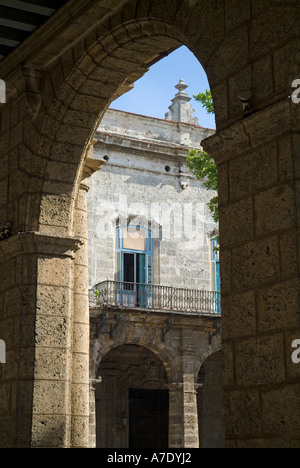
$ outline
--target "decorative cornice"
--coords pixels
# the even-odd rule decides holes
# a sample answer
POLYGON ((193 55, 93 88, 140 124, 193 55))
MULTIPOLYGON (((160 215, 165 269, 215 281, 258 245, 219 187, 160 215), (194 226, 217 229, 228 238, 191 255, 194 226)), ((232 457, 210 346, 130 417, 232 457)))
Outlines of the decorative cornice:
MULTIPOLYGON (((131 154, 139 155, 142 153, 144 157, 148 157, 152 159, 161 159, 163 156, 168 159, 174 159, 180 161, 186 161, 187 152, 190 148, 188 146, 165 144, 145 140, 131 139, 123 135, 101 134, 102 141, 98 140, 95 147, 100 146, 102 151, 108 150, 113 151, 117 151, 121 153, 128 154, 129 150, 131 154)), ((99 131, 97 135, 100 137, 99 131)))

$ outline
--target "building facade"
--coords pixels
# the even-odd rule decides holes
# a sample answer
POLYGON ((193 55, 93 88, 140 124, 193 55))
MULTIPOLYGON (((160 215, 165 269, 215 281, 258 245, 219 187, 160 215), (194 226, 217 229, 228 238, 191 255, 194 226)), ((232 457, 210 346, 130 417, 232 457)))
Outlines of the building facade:
MULTIPOLYGON (((215 193, 206 189, 188 170, 186 161, 188 149, 201 148, 201 141, 215 131, 200 127, 186 91, 187 85, 180 79, 175 96, 164 120, 108 109, 95 135, 94 146, 94 158, 104 164, 90 179, 87 201, 89 236, 89 274, 91 321, 91 379, 95 382, 100 375, 102 383, 97 383, 95 411, 97 422, 91 432, 93 443, 99 447, 192 447, 221 445, 223 439, 220 358, 214 357, 219 367, 213 390, 198 382, 206 360, 220 349, 220 299, 218 257, 215 247, 218 226, 214 222, 206 205, 215 193), (215 408, 214 431, 209 429, 207 416, 215 408), (206 403, 201 406, 200 399, 206 403)), ((211 382, 210 367, 206 364, 205 382, 211 382)))
POLYGON ((197 181, 187 167, 186 161, 188 150, 194 148, 200 149, 202 139, 214 134, 213 130, 205 129, 194 123, 193 111, 189 97, 185 91, 186 86, 182 81, 176 86, 179 90, 173 101, 170 112, 165 115, 168 119, 164 120, 108 109, 95 136, 94 147, 94 158, 104 163, 100 171, 95 173, 89 180, 90 190, 87 197, 89 220, 89 284, 90 288, 103 281, 108 280, 164 285, 216 291, 215 277, 212 273, 212 246, 217 227, 210 214, 207 204, 214 193, 206 189, 201 181, 197 181), (137 255, 134 262, 141 261, 141 268, 131 264, 134 260, 125 255, 133 250, 137 255), (135 230, 137 226, 141 226, 139 235, 135 230), (138 255, 144 251, 144 257, 138 255), (182 121, 174 120, 181 117, 182 121))

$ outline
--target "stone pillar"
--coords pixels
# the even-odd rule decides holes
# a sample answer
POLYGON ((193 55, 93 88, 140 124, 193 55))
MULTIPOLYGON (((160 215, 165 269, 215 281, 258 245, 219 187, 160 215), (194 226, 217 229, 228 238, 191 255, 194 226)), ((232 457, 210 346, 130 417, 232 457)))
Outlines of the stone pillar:
POLYGON ((193 374, 184 375, 183 386, 183 423, 184 431, 183 429, 184 441, 184 448, 199 448, 199 433, 198 414, 197 395, 197 391, 195 387, 193 374))
POLYGON ((89 448, 96 448, 96 389, 93 383, 93 381, 90 381, 90 390, 89 407, 89 411, 90 415, 89 420, 89 448))
POLYGON ((198 412, 197 403, 197 394, 194 383, 193 376, 185 375, 182 383, 173 383, 168 385, 169 393, 169 448, 199 448, 198 412))
POLYGON ((89 429, 89 448, 96 448, 97 442, 97 424, 96 403, 96 385, 103 383, 101 378, 98 379, 90 379, 90 399, 89 406, 90 410, 89 429))
POLYGON ((72 375, 71 363, 72 329, 73 264, 74 253, 80 246, 80 239, 45 235, 33 232, 22 232, 0 243, 1 263, 5 264, 7 258, 11 269, 6 269, 6 292, 4 296, 3 319, 1 325, 1 334, 7 345, 7 359, 2 371, 0 388, 1 412, 0 423, 2 429, 0 444, 4 447, 49 447, 62 448, 70 446, 70 415, 72 411, 70 398, 72 375))
POLYGON ((5 272, 0 288, 1 302, 1 316, 0 337, 5 341, 7 349, 6 364, 1 367, 0 398, 0 424, 3 429, 0 442, 0 447, 45 447, 54 448, 89 447, 89 314, 87 294, 87 259, 86 210, 84 200, 85 188, 81 186, 74 217, 77 237, 67 237, 36 232, 20 232, 0 242, 0 261, 1 271, 5 272))
POLYGON ((300 169, 299 146, 299 106, 285 99, 236 123, 203 142, 204 149, 217 161, 219 177, 221 267, 222 295, 222 332, 223 346, 225 418, 227 447, 291 447, 300 445, 300 368, 291 361, 293 339, 300 338, 299 302, 300 292, 300 259, 299 254, 300 238, 299 221, 300 217, 299 188, 300 169))
POLYGON ((169 448, 182 448, 183 446, 183 397, 183 384, 177 383, 173 383, 167 386, 169 392, 169 448))
POLYGON ((73 359, 72 406, 72 447, 86 447, 86 443, 89 438, 89 337, 89 313, 88 290, 88 257, 87 234, 86 192, 86 186, 82 184, 80 186, 75 208, 74 219, 75 233, 81 240, 82 246, 75 256, 74 273, 74 304, 73 327, 73 359))
POLYGON ((95 396, 96 391, 95 387, 92 385, 90 385, 90 395, 89 410, 90 414, 89 421, 89 448, 96 448, 96 400, 95 402, 96 394, 95 396))
POLYGON ((75 236, 81 241, 82 245, 75 257, 74 292, 73 342, 73 372, 72 395, 72 447, 86 447, 89 439, 89 412, 90 414, 89 401, 90 388, 89 381, 89 307, 88 284, 88 240, 87 209, 86 194, 89 189, 87 183, 87 179, 91 176, 93 172, 101 167, 104 162, 87 157, 83 171, 82 181, 80 185, 74 212, 74 224, 75 236))

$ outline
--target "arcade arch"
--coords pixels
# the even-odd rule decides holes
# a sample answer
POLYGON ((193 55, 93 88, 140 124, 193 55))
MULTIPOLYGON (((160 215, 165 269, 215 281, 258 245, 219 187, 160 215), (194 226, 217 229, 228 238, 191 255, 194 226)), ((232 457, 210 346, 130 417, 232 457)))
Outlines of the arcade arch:
POLYGON ((161 360, 153 353, 145 347, 127 344, 116 347, 107 353, 103 358, 98 369, 98 373, 103 382, 96 387, 96 415, 97 447, 108 448, 147 448, 168 447, 168 434, 169 400, 168 391, 166 387, 168 380, 166 371, 161 360))

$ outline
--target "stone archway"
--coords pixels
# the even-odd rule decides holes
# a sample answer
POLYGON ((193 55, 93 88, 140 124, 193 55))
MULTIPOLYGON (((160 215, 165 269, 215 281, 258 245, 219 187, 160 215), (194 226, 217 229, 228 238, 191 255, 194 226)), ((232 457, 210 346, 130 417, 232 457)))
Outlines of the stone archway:
MULTIPOLYGON (((133 358, 137 355, 135 350, 139 349, 146 359, 145 364, 140 366, 136 363, 134 369, 138 369, 141 377, 137 379, 135 370, 132 374, 138 382, 138 387, 149 380, 146 369, 148 369, 147 358, 152 355, 151 361, 160 363, 159 368, 164 370, 165 378, 160 380, 168 391, 169 403, 169 438, 168 443, 170 448, 195 448, 199 447, 197 400, 197 378, 200 366, 206 357, 220 349, 220 334, 216 333, 219 328, 220 318, 194 315, 178 314, 172 317, 172 326, 165 336, 163 332, 170 321, 170 313, 148 312, 144 313, 136 310, 106 307, 104 308, 91 308, 90 370, 91 386, 91 405, 90 446, 95 447, 95 419, 94 415, 95 387, 99 393, 99 376, 103 377, 100 369, 105 356, 112 356, 116 353, 120 353, 114 371, 109 376, 119 375, 120 380, 123 374, 118 366, 124 357, 120 350, 134 350, 133 358)), ((122 365, 126 370, 130 362, 125 360, 122 365)), ((161 386, 156 382, 156 389, 162 390, 161 386)))
POLYGON ((41 45, 32 49, 30 40, 1 65, 1 78, 7 81, 9 93, 7 104, 1 108, 1 131, 0 226, 12 221, 11 238, 0 241, 1 271, 8 272, 1 285, 1 337, 7 346, 7 365, 13 363, 8 373, 3 374, 0 390, 4 403, 0 426, 5 428, 0 444, 15 446, 85 447, 88 443, 88 321, 84 216, 84 186, 81 182, 89 144, 94 128, 105 109, 122 86, 134 81, 152 62, 182 43, 188 46, 202 63, 211 84, 217 119, 217 135, 206 142, 205 148, 218 163, 219 179, 223 328, 225 408, 228 446, 292 446, 299 443, 299 371, 290 363, 291 343, 299 334, 299 107, 290 100, 291 84, 298 74, 299 15, 296 5, 275 2, 192 0, 177 1, 129 0, 103 3, 99 2, 69 2, 53 29, 41 28, 32 38, 41 45), (239 98, 251 91, 251 115, 245 120, 239 98))
POLYGON ((97 447, 108 448, 147 448, 168 447, 168 421, 169 415, 168 392, 166 387, 168 380, 166 370, 158 357, 146 348, 136 345, 123 345, 113 349, 104 356, 98 369, 98 374, 103 382, 96 387, 96 419, 97 447))

